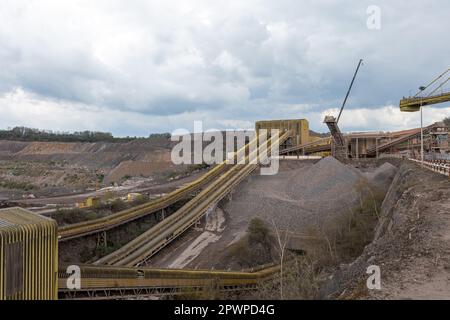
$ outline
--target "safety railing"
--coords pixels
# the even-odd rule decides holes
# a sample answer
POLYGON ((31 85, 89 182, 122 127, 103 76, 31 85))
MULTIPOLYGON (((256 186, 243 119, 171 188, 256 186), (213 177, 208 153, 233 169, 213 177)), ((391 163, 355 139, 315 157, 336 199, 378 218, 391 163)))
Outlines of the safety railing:
POLYGON ((409 160, 420 164, 426 168, 438 173, 442 174, 448 177, 450 177, 450 161, 444 160, 426 160, 422 161, 417 159, 410 158, 409 160))

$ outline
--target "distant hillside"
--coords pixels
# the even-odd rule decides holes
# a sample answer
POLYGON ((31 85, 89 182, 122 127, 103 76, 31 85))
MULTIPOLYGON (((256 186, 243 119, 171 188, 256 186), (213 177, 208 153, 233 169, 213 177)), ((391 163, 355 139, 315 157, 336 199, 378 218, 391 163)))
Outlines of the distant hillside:
POLYGON ((124 177, 135 177, 157 179, 162 178, 166 175, 184 168, 175 166, 171 160, 170 154, 173 143, 169 139, 159 138, 147 138, 121 142, 60 142, 0 140, 0 195, 9 198, 14 196, 20 196, 20 192, 31 192, 35 194, 62 194, 99 186, 107 186, 114 182, 121 182, 124 177))
POLYGON ((160 157, 160 153, 169 154, 172 147, 172 142, 168 139, 161 139, 138 139, 130 141, 118 142, 66 142, 22 141, 0 140, 0 160, 32 161, 45 162, 62 162, 73 165, 91 168, 111 168, 116 166, 123 161, 131 160, 154 161, 158 161, 160 157))
POLYGON ((329 131, 328 133, 318 133, 312 130, 309 130, 310 137, 311 136, 323 138, 330 136, 330 135, 329 131))

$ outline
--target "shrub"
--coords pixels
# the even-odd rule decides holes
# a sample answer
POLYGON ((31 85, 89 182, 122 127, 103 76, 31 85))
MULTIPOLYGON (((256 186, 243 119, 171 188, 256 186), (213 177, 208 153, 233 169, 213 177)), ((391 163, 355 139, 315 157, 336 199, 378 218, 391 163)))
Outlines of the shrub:
POLYGON ((127 207, 127 205, 123 200, 119 199, 115 199, 111 204, 111 211, 114 212, 118 212, 126 209, 127 207))
POLYGON ((131 205, 132 207, 140 205, 145 203, 149 201, 149 196, 145 195, 138 195, 131 203, 131 205))
POLYGON ((83 221, 90 220, 94 219, 98 217, 94 211, 77 208, 73 208, 75 209, 57 209, 55 213, 51 215, 51 218, 55 219, 59 225, 71 224, 83 221))
POLYGON ((202 164, 194 164, 189 166, 187 170, 187 173, 192 173, 192 172, 205 169, 209 167, 209 165, 205 163, 200 163, 202 164))
POLYGON ((9 180, 5 180, 7 181, 0 181, 0 187, 7 189, 18 190, 28 191, 36 189, 36 186, 32 184, 30 184, 26 182, 17 182, 9 180))
POLYGON ((443 119, 444 124, 450 128, 450 117, 447 117, 443 119))
POLYGON ((278 299, 288 299, 292 300, 299 299, 303 300, 316 299, 318 296, 320 284, 320 270, 317 266, 316 262, 307 256, 297 256, 291 258, 288 263, 284 266, 282 275, 279 273, 271 280, 261 283, 259 289, 256 294, 256 298, 261 299, 269 300, 278 299))
POLYGON ((264 246, 270 246, 271 241, 270 236, 270 232, 264 221, 258 218, 253 218, 250 222, 248 227, 247 229, 248 239, 250 244, 261 244, 264 246))
POLYGON ((98 181, 100 184, 104 182, 105 175, 103 174, 97 174, 97 177, 98 181))
POLYGON ((272 252, 273 244, 273 238, 268 227, 264 221, 258 218, 254 218, 250 222, 245 236, 233 244, 228 249, 228 256, 233 259, 242 267, 252 267, 272 262, 274 260, 272 252))
POLYGON ((361 180, 356 183, 354 188, 357 200, 357 204, 345 213, 336 216, 335 218, 321 226, 315 226, 310 228, 309 235, 319 239, 317 244, 314 249, 309 253, 322 265, 327 266, 349 262, 361 254, 365 246, 371 242, 373 238, 375 227, 378 221, 381 209, 381 205, 385 195, 383 191, 371 185, 365 180, 361 180))

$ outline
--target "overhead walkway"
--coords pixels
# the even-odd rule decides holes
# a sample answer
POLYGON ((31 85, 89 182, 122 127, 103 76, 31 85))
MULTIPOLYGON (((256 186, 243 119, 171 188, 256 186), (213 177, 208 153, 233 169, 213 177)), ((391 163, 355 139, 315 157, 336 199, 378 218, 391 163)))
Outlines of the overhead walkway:
MULTIPOLYGON (((378 146, 373 147, 369 149, 367 149, 367 155, 376 155, 377 153, 378 152, 388 150, 388 149, 397 145, 403 143, 420 135, 421 131, 419 127, 418 129, 410 130, 409 133, 387 142, 378 146)), ((427 133, 433 129, 436 128, 437 124, 436 123, 424 128, 422 132, 427 133)))

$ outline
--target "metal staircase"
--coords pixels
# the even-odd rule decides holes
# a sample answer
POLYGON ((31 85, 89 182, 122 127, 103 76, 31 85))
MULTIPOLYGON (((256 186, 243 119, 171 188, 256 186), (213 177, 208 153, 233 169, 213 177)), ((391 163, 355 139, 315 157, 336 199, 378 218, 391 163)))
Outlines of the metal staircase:
POLYGON ((348 158, 348 154, 347 145, 345 141, 345 139, 339 128, 337 124, 336 118, 332 116, 326 116, 324 120, 324 122, 328 127, 333 138, 333 140, 331 146, 332 153, 335 158, 339 159, 343 159, 348 158))

